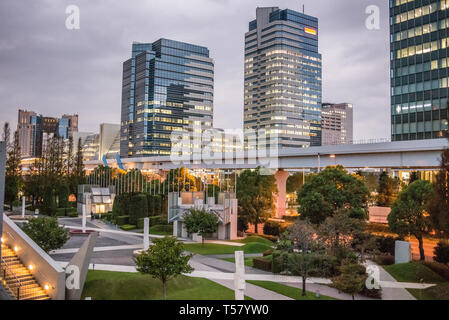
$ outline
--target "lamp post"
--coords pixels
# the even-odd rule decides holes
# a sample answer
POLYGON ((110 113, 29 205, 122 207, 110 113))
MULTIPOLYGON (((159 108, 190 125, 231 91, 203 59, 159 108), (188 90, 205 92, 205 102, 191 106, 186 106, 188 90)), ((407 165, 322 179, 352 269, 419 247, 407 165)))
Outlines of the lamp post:
MULTIPOLYGON (((6 157, 6 142, 0 142, 0 238, 2 235, 3 215, 4 205, 4 199, 5 183, 5 179, 6 157)), ((1 245, 0 247, 0 258, 1 256, 1 245)))

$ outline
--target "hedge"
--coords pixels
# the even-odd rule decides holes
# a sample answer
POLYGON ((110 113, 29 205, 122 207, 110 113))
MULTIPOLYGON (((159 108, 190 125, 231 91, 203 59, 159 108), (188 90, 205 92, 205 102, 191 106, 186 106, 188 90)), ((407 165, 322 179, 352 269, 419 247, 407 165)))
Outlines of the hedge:
POLYGON ((161 215, 157 216, 151 216, 150 219, 150 227, 156 225, 168 225, 168 217, 164 215, 161 215))
POLYGON ((148 215, 148 207, 146 195, 142 194, 139 194, 132 196, 129 208, 129 223, 133 225, 136 225, 139 218, 147 217, 148 215))
POLYGON ((56 211, 56 216, 60 217, 65 216, 73 216, 73 215, 75 212, 77 217, 78 216, 77 209, 75 208, 69 207, 67 208, 57 208, 56 211))
POLYGON ((253 258, 253 267, 258 269, 270 272, 272 271, 272 260, 270 259, 259 257, 255 257, 257 258, 253 258))
POLYGON ((119 227, 123 230, 127 231, 131 230, 136 229, 136 226, 135 225, 125 224, 126 225, 122 225, 119 227))
POLYGON ((423 264, 442 277, 449 281, 449 267, 447 264, 436 262, 423 262, 423 264))
POLYGON ((285 224, 280 223, 280 222, 269 220, 265 222, 263 229, 264 234, 267 235, 278 236, 283 233, 286 229, 285 224))
POLYGON ((116 221, 117 225, 122 226, 128 224, 129 224, 129 216, 118 216, 116 219, 116 221))
POLYGON ((391 265, 395 263, 395 259, 394 256, 391 255, 387 253, 388 254, 381 254, 377 256, 376 257, 376 263, 380 265, 391 265))

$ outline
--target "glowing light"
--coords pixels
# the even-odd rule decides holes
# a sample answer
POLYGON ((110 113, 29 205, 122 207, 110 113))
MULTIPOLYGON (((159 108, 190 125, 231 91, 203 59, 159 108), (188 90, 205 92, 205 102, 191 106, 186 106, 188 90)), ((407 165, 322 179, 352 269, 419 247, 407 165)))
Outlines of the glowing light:
POLYGON ((16 246, 14 246, 14 251, 17 252, 19 251, 19 248, 16 246))
POLYGON ((335 154, 331 154, 330 157, 331 158, 336 158, 335 154))
POLYGON ((44 287, 45 290, 48 291, 50 287, 49 286, 47 283, 44 287))
POLYGON ((30 264, 28 268, 31 272, 34 268, 34 266, 30 264))
POLYGON ((3 242, 5 241, 3 237, 1 237, 1 243, 5 243, 3 242))
POLYGON ((315 29, 307 27, 305 27, 304 31, 309 34, 316 35, 317 35, 317 31, 315 29))

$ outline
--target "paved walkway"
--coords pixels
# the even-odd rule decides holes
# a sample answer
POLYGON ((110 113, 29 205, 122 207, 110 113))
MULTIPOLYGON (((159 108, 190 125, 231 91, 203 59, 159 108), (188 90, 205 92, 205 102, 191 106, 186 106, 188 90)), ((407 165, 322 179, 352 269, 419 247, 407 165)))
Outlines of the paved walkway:
MULTIPOLYGON (((235 254, 220 254, 216 255, 207 255, 207 257, 212 258, 220 259, 229 258, 235 258, 235 254)), ((248 254, 244 254, 245 258, 263 257, 263 254, 261 253, 252 253, 248 254)))
MULTIPOLYGON (((382 300, 416 300, 416 299, 407 289, 401 288, 387 288, 383 287, 382 290, 382 300)), ((379 268, 380 278, 380 282, 384 281, 397 282, 384 268, 371 261, 367 260, 366 265, 374 265, 378 267, 379 268)))

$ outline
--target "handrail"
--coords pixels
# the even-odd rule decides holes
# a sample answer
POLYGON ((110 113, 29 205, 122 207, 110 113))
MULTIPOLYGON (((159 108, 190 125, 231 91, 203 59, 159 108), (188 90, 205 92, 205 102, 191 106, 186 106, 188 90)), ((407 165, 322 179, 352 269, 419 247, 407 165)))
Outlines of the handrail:
MULTIPOLYGON (((15 279, 18 284, 17 289, 17 300, 20 300, 20 288, 23 286, 21 281, 19 280, 15 274, 10 268, 7 263, 3 258, 0 258, 1 259, 0 262, 0 267, 2 264, 6 266, 6 268, 9 272, 15 279)), ((4 280, 6 283, 6 275, 4 280)), ((6 272, 4 273, 6 274, 6 272)))

